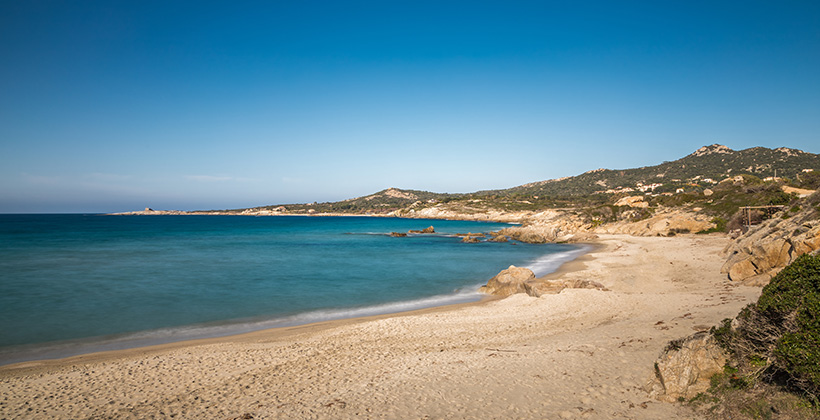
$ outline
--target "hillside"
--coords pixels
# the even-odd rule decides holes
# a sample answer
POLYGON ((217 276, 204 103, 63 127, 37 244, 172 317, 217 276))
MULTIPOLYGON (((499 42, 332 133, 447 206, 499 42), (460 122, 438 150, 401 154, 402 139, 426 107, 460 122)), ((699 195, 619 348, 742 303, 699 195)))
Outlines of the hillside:
MULTIPOLYGON (((432 207, 451 210, 458 213, 471 214, 493 211, 500 212, 541 211, 547 209, 591 209, 589 218, 597 218, 595 209, 604 206, 612 206, 625 196, 641 196, 650 208, 659 207, 699 206, 711 215, 727 218, 742 205, 787 204, 791 197, 782 191, 782 186, 816 189, 820 186, 820 155, 787 148, 770 149, 759 147, 736 151, 720 144, 702 147, 686 157, 657 165, 631 169, 597 169, 575 176, 536 182, 501 190, 489 190, 463 194, 447 194, 391 188, 366 196, 337 202, 275 205, 236 210, 231 212, 274 214, 361 214, 411 216, 417 212, 432 207)), ((617 216, 611 214, 604 219, 617 216)))
POLYGON ((685 157, 672 162, 665 162, 658 165, 624 170, 596 169, 577 176, 526 184, 506 190, 483 192, 487 194, 509 194, 571 196, 586 195, 596 193, 638 192, 673 193, 679 189, 693 186, 714 184, 726 178, 746 174, 761 178, 774 177, 796 179, 802 175, 805 169, 820 170, 820 155, 787 148, 770 149, 759 147, 736 151, 721 145, 712 145, 703 147, 685 157))

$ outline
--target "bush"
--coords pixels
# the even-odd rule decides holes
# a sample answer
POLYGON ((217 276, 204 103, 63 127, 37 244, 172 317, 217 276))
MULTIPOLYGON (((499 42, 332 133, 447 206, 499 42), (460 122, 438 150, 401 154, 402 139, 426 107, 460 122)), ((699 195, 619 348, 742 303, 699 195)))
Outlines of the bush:
POLYGON ((783 323, 788 331, 779 340, 774 351, 774 359, 777 367, 788 373, 796 385, 816 397, 820 397, 820 257, 804 255, 780 272, 764 290, 758 302, 758 309, 775 322, 783 323))
POLYGON ((729 331, 727 322, 713 331, 719 342, 729 348, 733 355, 736 363, 743 371, 752 376, 765 372, 764 377, 798 389, 820 399, 820 257, 803 255, 776 275, 764 289, 757 303, 748 306, 737 316, 738 328, 733 332, 729 331))

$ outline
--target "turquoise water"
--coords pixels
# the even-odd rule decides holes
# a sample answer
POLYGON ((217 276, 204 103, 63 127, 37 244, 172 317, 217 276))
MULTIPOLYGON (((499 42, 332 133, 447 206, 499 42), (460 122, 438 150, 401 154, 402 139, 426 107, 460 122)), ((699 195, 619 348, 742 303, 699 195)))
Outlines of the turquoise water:
POLYGON ((507 225, 456 221, 353 217, 128 216, 77 215, 0 215, 0 363, 242 332, 265 328, 340 318, 393 312, 480 299, 475 289, 510 264, 530 267, 542 275, 583 251, 578 246, 507 243, 463 244, 454 233, 494 231, 507 225), (395 238, 387 234, 423 228, 433 225, 438 233, 395 238))

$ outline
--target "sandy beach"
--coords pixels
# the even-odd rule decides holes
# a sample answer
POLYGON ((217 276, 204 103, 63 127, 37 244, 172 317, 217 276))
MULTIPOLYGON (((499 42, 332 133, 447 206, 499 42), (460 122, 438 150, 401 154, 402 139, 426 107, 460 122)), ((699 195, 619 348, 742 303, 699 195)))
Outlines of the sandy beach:
POLYGON ((725 259, 719 254, 729 241, 725 237, 697 235, 670 238, 609 235, 597 239, 598 248, 550 275, 599 281, 610 290, 575 289, 535 298, 520 294, 504 299, 386 316, 330 322, 234 336, 0 367, 0 419, 169 418, 196 419, 340 419, 351 418, 418 419, 551 419, 555 418, 628 419, 696 418, 685 406, 651 400, 644 388, 653 373, 653 363, 668 341, 703 330, 736 313, 759 295, 761 289, 730 284, 719 271, 725 259))

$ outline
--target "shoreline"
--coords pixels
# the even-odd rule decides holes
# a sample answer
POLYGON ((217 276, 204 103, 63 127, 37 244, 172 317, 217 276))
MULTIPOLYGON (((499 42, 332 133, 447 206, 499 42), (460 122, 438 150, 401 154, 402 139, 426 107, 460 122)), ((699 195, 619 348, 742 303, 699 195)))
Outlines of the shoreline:
MULTIPOLYGON (((11 345, 0 348, 0 367, 44 359, 50 360, 78 356, 83 354, 122 350, 193 340, 224 337, 267 329, 288 327, 332 320, 393 314, 431 307, 478 301, 484 299, 477 289, 487 281, 470 276, 475 283, 469 282, 465 285, 460 284, 438 291, 439 295, 410 297, 392 302, 375 302, 361 306, 306 309, 300 312, 259 316, 253 314, 240 318, 228 318, 199 323, 93 336, 37 343, 11 345)), ((477 228, 487 232, 491 229, 490 225, 483 225, 477 228)), ((457 236, 438 234, 438 236, 457 236)), ((495 229, 501 228, 493 225, 495 229)))
MULTIPOLYGON (((262 319, 257 321, 202 324, 123 334, 109 337, 93 337, 55 342, 38 343, 13 347, 4 352, 0 351, 0 369, 25 364, 36 364, 42 361, 58 361, 82 357, 86 355, 135 351, 142 349, 183 347, 191 343, 206 343, 253 334, 268 332, 273 335, 296 328, 332 323, 341 325, 348 321, 353 323, 396 316, 422 314, 430 310, 454 308, 469 305, 476 305, 498 299, 498 297, 478 292, 479 285, 473 292, 462 291, 454 294, 432 296, 409 301, 403 301, 365 307, 334 311, 313 311, 282 318, 262 319), (324 319, 301 321, 297 319, 321 312, 327 312, 324 319), (187 337, 173 338, 171 330, 188 330, 187 337), (145 335, 158 332, 167 332, 165 337, 157 336, 150 338, 145 335), (440 299, 456 301, 442 304, 433 302, 440 299), (400 309, 406 305, 422 307, 411 309, 400 309), (366 315, 343 315, 358 312, 366 315), (282 325, 262 326, 265 324, 280 324, 282 325)), ((551 272, 538 279, 546 279, 556 273, 567 271, 564 267, 598 249, 594 244, 576 244, 579 248, 558 254, 545 254, 549 256, 556 255, 560 264, 551 272), (561 261, 565 258, 571 258, 566 261, 561 261)))
POLYGON ((215 345, 231 342, 237 343, 250 342, 261 339, 284 339, 298 334, 309 333, 315 333, 335 328, 397 317, 425 315, 484 304, 501 298, 487 295, 479 301, 445 305, 399 312, 357 317, 327 320, 289 326, 267 328, 259 330, 206 338, 187 339, 165 343, 111 350, 95 351, 64 357, 34 360, 8 364, 0 365, 0 377, 9 371, 28 370, 38 370, 77 364, 103 362, 137 356, 142 356, 200 346, 215 345))
MULTIPOLYGON (((399 316, 411 316, 481 304, 499 299, 495 296, 481 294, 476 301, 450 303, 393 312, 378 313, 370 315, 344 316, 301 323, 297 321, 291 324, 283 321, 281 326, 261 327, 247 331, 220 333, 202 333, 201 336, 164 340, 160 338, 154 339, 144 339, 132 338, 128 336, 153 332, 150 331, 126 334, 121 338, 101 339, 94 341, 94 337, 87 340, 80 339, 20 346, 22 354, 29 346, 32 352, 43 354, 44 357, 11 362, 7 363, 0 361, 0 375, 5 368, 14 369, 22 365, 59 364, 65 361, 90 357, 108 358, 109 353, 116 357, 137 353, 172 349, 196 345, 217 343, 221 341, 243 341, 257 335, 286 336, 296 330, 315 330, 399 316), (62 350, 53 348, 65 346, 76 350, 62 350), (129 342, 145 342, 148 344, 126 344, 129 342)), ((227 329, 242 329, 243 323, 222 325, 227 329)), ((276 322, 287 318, 277 318, 266 322, 276 322)), ((205 329, 208 325, 199 327, 205 329)), ((180 326, 184 328, 191 326, 180 326)))
POLYGON ((639 419, 696 417, 683 406, 650 400, 642 385, 652 376, 654 360, 669 341, 709 327, 730 316, 759 295, 760 289, 730 284, 720 273, 720 251, 728 242, 728 238, 680 235, 674 238, 605 235, 594 242, 597 247, 545 277, 594 280, 603 283, 610 291, 572 289, 535 298, 520 294, 501 299, 394 314, 327 322, 227 337, 0 367, 0 392, 9 397, 0 406, 0 417, 17 417, 24 412, 31 418, 121 417, 235 418, 247 414, 256 419, 295 418, 598 418, 639 419))
MULTIPOLYGON (((268 332, 273 335, 296 328, 327 324, 340 325, 348 321, 353 323, 396 316, 422 314, 429 310, 446 310, 467 305, 477 305, 499 298, 491 295, 482 294, 477 290, 488 280, 485 280, 472 291, 463 290, 447 295, 440 295, 364 307, 340 309, 334 311, 320 310, 296 314, 287 317, 230 322, 189 325, 114 335, 14 346, 0 351, 0 370, 7 367, 13 368, 18 365, 35 364, 45 361, 52 362, 83 357, 87 355, 136 351, 142 349, 183 347, 190 344, 216 342, 246 335, 268 332), (183 336, 174 338, 174 331, 183 336), (408 306, 416 308, 403 309, 408 306)), ((566 272, 567 265, 597 249, 594 244, 573 244, 578 248, 556 254, 545 254, 546 258, 553 256, 557 259, 548 259, 547 264, 558 262, 558 266, 538 279, 545 279, 557 272, 566 272)), ((533 264, 540 262, 538 257, 533 264)))

